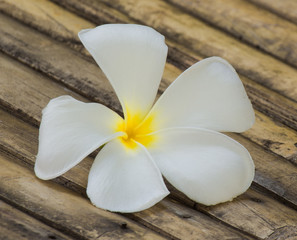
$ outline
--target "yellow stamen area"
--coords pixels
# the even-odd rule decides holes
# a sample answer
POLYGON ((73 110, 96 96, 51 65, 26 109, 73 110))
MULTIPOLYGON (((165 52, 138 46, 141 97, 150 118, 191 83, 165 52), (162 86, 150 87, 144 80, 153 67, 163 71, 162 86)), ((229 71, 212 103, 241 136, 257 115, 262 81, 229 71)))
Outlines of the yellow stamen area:
POLYGON ((126 133, 126 135, 120 137, 121 142, 129 149, 133 149, 137 147, 137 145, 135 141, 140 143, 146 147, 147 147, 154 141, 156 137, 153 135, 149 135, 153 130, 152 123, 153 117, 151 116, 147 118, 143 121, 143 118, 141 118, 142 114, 131 114, 127 111, 127 115, 125 120, 121 120, 117 125, 116 129, 117 131, 121 131, 126 133))

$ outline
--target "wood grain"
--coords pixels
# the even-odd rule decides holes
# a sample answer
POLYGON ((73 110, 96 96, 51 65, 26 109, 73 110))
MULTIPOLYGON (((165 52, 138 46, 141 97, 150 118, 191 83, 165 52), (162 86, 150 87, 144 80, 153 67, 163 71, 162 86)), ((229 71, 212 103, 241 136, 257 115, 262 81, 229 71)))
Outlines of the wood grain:
POLYGON ((100 102, 109 107, 119 112, 121 108, 110 84, 103 73, 97 65, 82 57, 82 55, 77 52, 67 48, 64 45, 47 38, 42 34, 18 23, 10 19, 3 15, 0 15, 0 28, 1 38, 0 49, 6 53, 15 57, 22 62, 39 71, 44 72, 55 80, 76 91, 81 95, 86 96, 94 101, 100 102), (84 69, 81 69, 83 66, 88 66, 84 69))
MULTIPOLYGON (((297 82, 296 80, 297 70, 277 60, 246 45, 235 39, 229 37, 223 33, 210 27, 201 21, 190 16, 171 5, 159 0, 149 1, 106 1, 105 3, 92 0, 81 1, 77 0, 71 1, 65 0, 55 2, 74 11, 97 24, 121 22, 138 23, 142 23, 153 27, 165 35, 167 39, 170 39, 187 47, 191 52, 204 57, 216 55, 220 56, 228 60, 242 74, 261 84, 278 92, 296 101, 297 99, 297 82)), ((30 21, 31 16, 36 17, 35 13, 30 11, 29 7, 22 10, 22 5, 18 3, 17 9, 22 12, 25 16, 22 20, 51 35, 57 36, 51 31, 47 31, 40 23, 30 21)), ((39 4, 51 9, 51 7, 47 2, 41 1, 39 4)), ((10 15, 15 16, 9 9, 2 8, 5 13, 10 15)), ((183 64, 177 57, 176 61, 183 64)), ((49 20, 49 26, 53 25, 49 20)), ((1 0, 7 2, 9 0, 1 0)))
MULTIPOLYGON (((35 161, 35 155, 37 151, 38 139, 38 133, 37 129, 28 125, 9 115, 3 112, 0 115, 2 120, 1 125, 1 131, 7 138, 0 140, 3 149, 11 154, 20 158, 27 165, 32 169, 35 161)), ((34 85, 34 81, 39 81, 39 88, 28 88, 28 92, 22 96, 12 95, 12 99, 19 99, 13 103, 13 101, 9 102, 11 106, 15 105, 14 108, 23 106, 18 102, 26 102, 25 98, 29 96, 36 95, 38 96, 37 91, 47 99, 52 93, 54 96, 58 93, 67 93, 70 91, 56 84, 49 86, 50 80, 44 78, 35 79, 34 75, 25 79, 26 74, 23 74, 23 80, 15 83, 21 87, 28 85, 34 85)), ((56 179, 56 181, 84 195, 87 182, 88 171, 91 165, 92 161, 88 158, 77 166, 72 169, 63 176, 56 179)), ((199 224, 203 224, 198 228, 194 227, 195 224, 187 223, 186 219, 182 220, 177 216, 175 222, 178 222, 182 226, 187 228, 185 229, 179 229, 174 232, 180 236, 186 236, 188 230, 190 229, 194 237, 198 234, 201 235, 201 232, 197 232, 197 229, 202 229, 206 236, 219 236, 217 234, 222 234, 225 230, 215 225, 208 220, 199 220, 199 224), (212 229, 217 229, 216 234, 212 229)), ((161 219, 165 219, 161 229, 165 230, 170 226, 164 225, 169 217, 167 214, 163 213, 161 219)), ((20 73, 24 72, 25 67, 19 68, 17 63, 16 65, 11 63, 11 65, 19 69, 20 73)), ((203 215, 193 212, 192 215, 204 219, 203 215)), ((42 108, 35 105, 25 105, 29 108, 42 108)), ((159 226, 150 222, 145 224, 153 225, 154 229, 159 226)), ((23 112, 31 113, 30 110, 23 109, 23 112)), ((40 115, 36 117, 36 121, 40 121, 40 115)), ((12 61, 6 57, 6 61, 12 61)), ((38 102, 42 104, 43 100, 38 102)), ((171 234, 173 230, 171 228, 170 233, 171 234)), ((174 226, 175 230, 178 227, 174 226)), ((2 80, 4 82, 3 77, 2 80)))
MULTIPOLYGON (((38 130, 4 113, 0 115, 2 120, 1 127, 1 132, 7 137, 1 141, 2 148, 21 159, 32 167, 34 163, 34 157, 37 151, 38 137, 38 130)), ((280 193, 286 189, 287 193, 293 195, 291 199, 296 199, 294 187, 296 185, 290 184, 296 180, 296 169, 277 159, 268 154, 264 155, 262 149, 255 158, 257 168, 260 163, 260 171, 259 176, 257 171, 258 178, 266 183, 271 183, 267 187, 275 186, 274 191, 280 193), (290 174, 291 179, 283 175, 279 175, 285 173, 290 174), (275 165, 269 164, 273 159, 275 165), (267 174, 267 168, 269 165, 269 171, 267 174), (269 175, 270 173, 270 178, 266 179, 269 175), (265 160, 263 164, 263 156, 265 160)), ((84 193, 86 185, 88 170, 92 162, 91 158, 84 161, 79 165, 68 172, 62 177, 56 179, 56 181, 81 193, 84 193)), ((50 97, 50 93, 56 95, 55 91, 62 93, 63 88, 55 84, 50 87, 53 88, 49 91, 46 81, 51 81, 44 78, 39 78, 40 86, 45 86, 38 89, 39 90, 32 88, 28 94, 19 97, 20 102, 27 101, 24 99, 32 95, 36 95, 36 91, 43 93, 47 92, 46 99, 50 97)), ((242 217, 240 222, 232 220, 236 217, 236 212, 245 210, 237 209, 236 203, 235 205, 231 205, 235 208, 234 215, 229 218, 222 219, 229 223, 230 221, 240 224, 236 227, 241 227, 246 231, 243 227, 246 225, 243 223, 252 217, 256 223, 262 222, 264 220, 249 212, 244 219, 242 217)), ((265 232, 262 227, 260 228, 254 228, 253 233, 258 236, 263 236, 263 230, 266 234, 273 232, 275 228, 267 226, 265 232)), ((24 84, 31 85, 29 81, 33 81, 34 77, 28 77, 28 79, 23 78, 24 84)), ((254 156, 254 152, 255 146, 251 145, 252 146, 247 146, 254 156)), ((16 103, 11 102, 11 106, 21 107, 16 100, 16 103)), ((268 213, 272 209, 264 207, 264 212, 268 213)), ((18 98, 15 94, 11 99, 18 98)), ((33 108, 37 105, 32 105, 28 108, 33 108)), ((213 214, 216 218, 221 216, 213 214)), ((282 226, 280 221, 277 226, 282 226)), ((65 93, 69 92, 64 89, 65 93)), ((270 200, 262 200, 265 201, 272 201, 270 200)), ((278 204, 273 200, 276 205, 278 204)), ((22 84, 20 81, 18 84, 22 84)), ((31 112, 26 110, 25 112, 31 112)), ((39 117, 35 119, 41 119, 39 117)))
POLYGON ((0 153, 0 163, 2 167, 0 169, 0 197, 16 205, 25 210, 35 217, 43 221, 48 225, 56 228, 72 236, 76 239, 167 239, 133 222, 125 217, 96 208, 90 204, 88 200, 73 192, 50 181, 42 181, 36 178, 32 171, 15 163, 8 157, 0 153))
MULTIPOLYGON (((188 237, 188 230, 192 231, 194 236, 200 235, 205 236, 205 239, 214 239, 206 237, 208 236, 217 238, 217 237, 222 235, 228 237, 249 239, 248 237, 244 237, 245 235, 226 227, 221 227, 219 223, 214 223, 206 216, 193 210, 188 210, 196 220, 194 222, 182 217, 178 214, 182 207, 175 204, 175 208, 164 207, 163 205, 170 204, 166 202, 173 200, 168 199, 160 203, 161 208, 156 206, 147 211, 146 218, 141 218, 140 222, 158 232, 175 239, 180 237, 183 239, 188 237), (159 220, 157 222, 150 218, 150 211, 159 212, 159 220), (171 221, 171 225, 167 225, 169 220, 171 221), (217 232, 213 230, 217 228, 217 232)), ((32 145, 37 146, 37 138, 38 140, 37 130, 32 126, 25 124, 20 120, 11 116, 0 110, 0 117, 2 120, 0 130, 7 137, 4 139, 0 139, 1 146, 0 148, 11 155, 21 160, 21 163, 28 165, 32 169, 34 164, 36 152, 32 154, 32 145), (28 132, 35 132, 35 139, 28 138, 28 132)), ((55 181, 81 194, 86 191, 88 171, 83 166, 88 165, 90 168, 91 161, 84 161, 59 178, 55 179, 55 181), (78 190, 77 185, 82 188, 78 190)), ((68 199, 64 196, 56 196, 57 200, 55 201, 65 201, 68 199)), ((133 219, 137 218, 140 219, 137 213, 129 215, 133 219)), ((27 180, 33 183, 32 178, 36 178, 31 170, 31 177, 27 180)), ((45 189, 43 194, 53 194, 48 190, 49 186, 45 189)), ((23 189, 23 186, 14 186, 14 189, 23 189)), ((28 195, 33 189, 26 189, 28 195)), ((16 198, 15 196, 10 195, 7 199, 16 198)), ((40 184, 49 183, 40 180, 40 184)), ((1 171, 0 169, 0 176, 5 176, 1 171)), ((89 201, 89 207, 97 209, 91 205, 89 201)), ((28 204, 33 200, 28 198, 28 204)), ((8 190, 2 190, 5 194, 8 190)), ((37 197, 36 202, 40 201, 37 197)), ((15 173, 24 176, 24 174, 15 173)), ((41 188, 38 185, 36 189, 41 188)), ((20 197, 18 198, 22 199, 25 197, 20 197)), ((47 205, 50 203, 45 203, 43 204, 47 205)), ((88 214, 83 211, 83 214, 88 214)), ((1 165, 5 168, 7 166, 1 165)), ((69 216, 71 211, 69 209, 69 216)), ((8 189, 12 186, 6 188, 8 189)))
POLYGON ((232 202, 224 204, 220 204, 213 207, 206 208, 197 206, 198 209, 204 208, 207 212, 219 217, 221 219, 228 222, 233 225, 240 229, 243 229, 248 232, 253 233, 257 233, 257 236, 264 239, 269 237, 269 236, 277 233, 282 228, 286 229, 287 228, 295 231, 294 237, 296 237, 297 226, 296 225, 297 216, 296 212, 291 212, 289 208, 284 208, 281 204, 273 201, 269 198, 265 198, 262 193, 257 193, 259 192, 249 190, 245 194, 240 196, 239 198, 241 201, 232 202), (270 211, 264 211, 263 205, 265 205, 265 208, 270 209, 270 211), (279 212, 275 211, 277 208, 281 212, 282 212, 280 216, 279 212), (240 212, 236 211, 241 208, 240 212), (245 206, 242 209, 241 205, 245 206), (241 220, 245 218, 245 221, 241 220), (255 215, 258 216, 256 219, 255 215))
MULTIPOLYGON (((228 225, 241 229, 245 232, 260 237, 266 236, 267 237, 279 228, 285 226, 295 226, 297 223, 297 218, 296 211, 284 205, 273 199, 262 194, 257 194, 254 190, 250 189, 247 193, 229 203, 220 204, 211 208, 196 205, 196 208, 215 218, 222 220, 228 225), (273 224, 266 224, 267 219, 262 217, 264 214, 269 220, 269 216, 279 216, 273 219, 273 224), (222 208, 220 212, 215 211, 219 206, 222 208), (256 200, 250 196, 257 196, 256 200), (253 206, 255 201, 258 206, 253 206), (238 215, 239 212, 245 214, 238 215), (272 204, 275 208, 271 208, 272 204), (283 219, 287 219, 284 223, 283 219)), ((0 110, 0 117, 2 120, 0 127, 1 133, 5 134, 6 138, 0 140, 1 149, 16 157, 22 162, 33 167, 36 152, 31 153, 33 148, 37 145, 37 129, 6 113, 0 110), (31 138, 29 133, 32 133, 31 138)), ((181 223, 177 226, 171 228, 168 224, 168 219, 172 219, 172 214, 178 215, 175 218, 180 218, 177 211, 172 208, 172 211, 167 208, 162 213, 157 222, 151 215, 150 211, 154 211, 159 208, 157 207, 147 210, 147 218, 141 218, 142 223, 147 226, 152 226, 153 230, 161 231, 165 229, 167 234, 171 235, 174 228, 175 232, 174 236, 180 236, 180 233, 187 237, 188 231, 182 231, 183 226, 186 226, 190 223, 181 223)), ((73 168, 64 175, 56 179, 57 182, 75 191, 85 191, 88 173, 87 168, 91 165, 91 161, 83 161, 82 163, 73 168), (80 165, 82 164, 87 166, 84 168, 80 165), (75 186, 81 186, 80 190, 75 186)), ((189 204, 191 201, 187 199, 184 201, 182 196, 172 188, 171 190, 173 197, 189 204)), ((210 223, 203 222, 203 216, 199 223, 205 226, 210 223)), ((143 215, 133 214, 132 219, 138 218, 143 215)), ((171 222, 181 221, 176 219, 171 222)), ((213 231, 209 229, 209 235, 213 231)), ((282 181, 281 176, 278 180, 282 181)), ((161 205, 166 203, 160 202, 161 205)))
MULTIPOLYGON (((72 47, 64 37, 64 29, 55 27, 56 22, 59 22, 63 26, 67 25, 67 21, 65 24, 63 18, 56 19, 54 23, 48 16, 54 17, 57 10, 62 15, 65 11, 65 15, 69 14, 67 11, 47 1, 27 1, 24 7, 20 4, 7 1, 4 3, 9 4, 10 8, 4 8, 7 13, 13 16, 21 16, 17 18, 50 36, 65 42, 72 47), (41 17, 34 12, 30 10, 35 8, 27 7, 30 3, 35 6, 37 3, 39 8, 46 8, 48 13, 43 15, 40 21, 37 21, 41 17), (10 10, 14 5, 14 11, 10 10), (31 21, 31 19, 36 19, 36 21, 31 21), (14 13, 19 11, 19 14, 14 13)), ((289 101, 288 99, 270 90, 243 76, 241 77, 247 89, 249 95, 256 109, 278 121, 288 126, 297 130, 297 104, 289 101)), ((200 55, 198 60, 193 55, 188 57, 189 52, 181 45, 174 43, 167 39, 167 43, 169 46, 169 62, 174 58, 179 59, 179 63, 172 63, 177 65, 178 68, 184 70, 203 58, 200 55)), ((119 19, 109 19, 110 9, 103 5, 99 8, 106 11, 100 12, 101 16, 100 18, 111 21, 119 21, 119 19)), ((71 42, 76 41, 76 34, 79 29, 70 26, 67 31, 71 32, 74 37, 71 42)), ((92 7, 90 6, 86 6, 85 12, 88 12, 90 16, 96 14, 91 11, 92 7)), ((169 83, 165 81, 161 85, 160 89, 164 91, 169 83)), ((75 19, 74 23, 80 21, 80 17, 71 14, 71 18, 75 19)), ((77 45, 76 49, 89 56, 89 54, 81 49, 82 45, 77 45)), ((170 64, 166 64, 165 74, 170 71, 166 71, 166 70, 172 68, 170 64)), ((127 21, 125 18, 118 13, 113 17, 123 18, 127 21)), ((88 26, 95 27, 95 25, 84 20, 88 26)), ((167 76, 165 76, 164 79, 174 79, 167 76)), ((74 4, 73 7, 78 6, 74 4)))
POLYGON ((259 7, 265 8, 273 13, 282 17, 283 18, 293 22, 296 24, 297 24, 297 2, 294 0, 276 0, 272 1, 268 0, 247 0, 255 4, 259 7))
MULTIPOLYGON (((57 84, 53 83, 48 79, 36 73, 27 67, 23 66, 10 58, 0 55, 0 60, 2 64, 3 68, 1 69, 3 74, 1 81, 3 87, 0 92, 0 99, 6 99, 5 102, 11 112, 18 112, 20 116, 29 120, 33 118, 34 124, 39 125, 41 117, 41 111, 50 99, 60 95, 69 94, 76 97, 74 93, 57 84), (19 94, 18 91, 10 91, 11 87, 11 82, 10 73, 15 71, 15 75, 13 88, 23 89, 25 94, 19 94), (35 96, 38 97, 38 101, 34 101, 34 104, 31 103, 31 96, 35 96), (5 96, 8 92, 9 98, 5 96), (27 86, 37 86, 31 88, 27 86)), ((261 177, 260 179, 266 179, 260 183, 268 183, 268 189, 275 189, 277 187, 282 190, 278 193, 283 195, 283 189, 287 189, 286 193, 292 195, 290 199, 294 199, 294 185, 290 184, 294 179, 291 164, 285 164, 283 160, 279 160, 273 155, 266 154, 262 149, 262 151, 254 144, 235 134, 228 134, 232 137, 235 138, 245 146, 246 146, 251 153, 257 164, 257 168, 262 167, 258 170, 261 177), (286 179, 280 181, 283 172, 289 173, 292 178, 291 182, 286 179), (270 172, 269 178, 262 177, 269 174, 270 172), (277 177, 277 182, 272 180, 277 177), (270 165, 275 161, 276 165, 270 165), (269 165, 269 171, 265 170, 269 165), (278 183, 285 184, 285 186, 282 186, 278 183), (263 156, 265 156, 263 161, 263 156)), ((13 134, 17 134, 20 130, 15 130, 13 134)), ((78 98, 79 100, 86 101, 84 98, 78 98)), ((33 141, 37 146, 37 139, 33 141)), ((32 153, 37 149, 32 149, 31 152, 32 153)), ((169 73, 165 74, 169 77, 169 73)), ((170 73, 174 74, 171 70, 170 73)))
MULTIPOLYGON (((60 95, 68 94, 77 97, 77 95, 43 76, 7 57, 0 55, 2 77, 0 80, 3 87, 0 91, 0 99, 9 111, 17 114, 30 122, 38 126, 41 115, 41 111, 46 105, 49 100, 60 95), (12 91, 12 89, 22 89, 23 94, 19 94, 19 91, 12 91), (11 72, 15 73, 13 83, 11 80, 11 72)), ((293 204, 297 204, 296 189, 292 183, 297 176, 292 171, 291 164, 285 164, 283 159, 274 157, 274 155, 266 153, 263 149, 259 150, 258 146, 234 134, 229 134, 232 138, 237 138, 242 144, 248 148, 256 162, 258 170, 259 184, 268 188, 293 204), (281 174, 284 172, 290 173, 291 179, 290 181, 281 174), (266 169, 269 165, 269 171, 266 169), (276 164, 270 164, 275 162, 276 164)), ((290 136, 294 137, 294 132, 274 124, 271 120, 264 115, 258 112, 257 115, 257 122, 254 128, 244 134, 244 136, 248 136, 251 140, 270 150, 281 152, 283 154, 288 154, 293 153, 288 157, 293 156, 291 162, 295 161, 294 149, 295 147, 290 138, 290 136), (273 142, 278 141, 278 145, 273 142)), ((167 84, 172 81, 179 75, 181 71, 175 67, 167 64, 165 70, 164 79, 167 84)), ((62 58, 56 63, 60 66, 59 62, 67 61, 62 58)), ((83 101, 88 101, 83 98, 78 98, 83 101)), ((88 68, 82 64, 83 69, 88 68)), ((88 72, 84 75, 88 78, 88 72)), ((71 178, 71 172, 68 177, 71 178)), ((20 130, 15 130, 16 133, 20 130)), ((37 141, 34 142, 37 146, 37 141)))
MULTIPOLYGON (((211 0, 211 5, 198 0, 179 2, 172 0, 135 1, 57 0, 0 0, 0 51, 0 109, 0 198, 6 201, 4 209, 11 209, 11 214, 0 216, 0 228, 7 236, 14 231, 13 238, 22 238, 17 229, 27 229, 25 233, 47 237, 47 230, 53 230, 65 238, 86 239, 198 239, 295 239, 297 230, 297 141, 297 91, 295 51, 296 25, 285 20, 294 21, 290 14, 297 10, 289 9, 290 0, 284 0, 282 7, 274 8, 281 2, 277 0, 262 9, 258 7, 267 4, 266 0, 228 0, 223 3, 218 0, 211 0), (122 22, 146 24, 153 27, 165 35, 169 49, 169 56, 159 90, 158 97, 180 73, 195 62, 211 55, 219 55, 229 60, 237 69, 256 110, 256 125, 243 134, 227 134, 248 148, 255 162, 256 174, 252 187, 248 191, 231 202, 208 207, 195 203, 167 183, 171 193, 169 197, 150 209, 139 213, 120 215, 94 208, 86 198, 87 177, 95 152, 68 172, 50 182, 41 181, 34 177, 33 169, 38 142, 38 128, 42 110, 49 100, 60 95, 69 94, 80 100, 100 102, 121 114, 121 107, 107 79, 78 41, 77 32, 82 28, 94 27, 95 24, 122 22), (30 228, 30 220, 36 221, 36 228, 30 228), (14 207, 26 212, 22 213, 14 207)), ((10 211, 2 210, 6 214, 10 211)))
MULTIPOLYGON (((1 22, 3 26, 0 30, 3 34, 2 40, 0 44, 5 52, 6 52, 27 64, 43 72, 69 87, 75 91, 89 97, 91 100, 99 102, 121 113, 121 108, 113 91, 108 81, 96 64, 93 64, 87 60, 82 59, 82 56, 77 53, 54 41, 3 16, 0 16, 1 22), (14 29, 19 29, 15 35, 8 26, 14 26, 14 29)), ((275 153, 287 158, 291 162, 296 163, 297 147, 290 141, 290 137, 295 137, 297 133, 285 127, 280 128, 271 120, 267 116, 262 116, 258 118, 257 123, 259 127, 255 127, 249 130, 249 135, 246 135, 253 141, 261 145, 275 153), (275 135, 275 130, 282 131, 277 135, 281 138, 277 140, 279 144, 275 147, 275 138, 272 137, 275 135), (266 130, 259 134, 262 128, 266 130)), ((182 71, 176 68, 171 68, 171 77, 177 77, 182 71)), ((172 82, 173 79, 167 79, 167 83, 172 82)))
MULTIPOLYGON (((1 139, 0 137, 1 146, 2 150, 11 154, 29 168, 33 169, 37 152, 38 146, 38 129, 30 125, 26 124, 21 120, 15 117, 12 117, 8 114, 2 110, 0 111, 1 139)), ((85 161, 81 162, 78 167, 75 167, 70 170, 61 178, 57 178, 56 181, 66 186, 70 187, 81 194, 85 194, 85 190, 89 169, 93 161, 93 158, 86 158, 85 161)))
POLYGON ((0 87, 1 96, 0 101, 3 108, 38 127, 41 119, 41 112, 51 99, 65 94, 70 95, 81 101, 87 102, 87 99, 60 85, 53 81, 51 81, 43 75, 27 67, 23 64, 8 57, 1 53, 0 54, 0 69, 1 75, 0 79, 1 89, 0 87), (40 89, 44 89, 46 91, 40 91, 40 89))
MULTIPOLYGON (((23 66, 22 67, 13 60, 2 56, 2 61, 6 67, 8 65, 17 67, 18 74, 23 76, 21 81, 14 82, 26 91, 26 94, 20 95, 16 95, 16 90, 11 97, 8 105, 15 109, 18 107, 23 108, 22 112, 29 114, 35 112, 35 109, 40 109, 51 95, 56 96, 59 94, 71 94, 71 91, 57 84, 50 85, 51 80, 40 76, 33 71, 23 66), (33 95, 42 97, 46 100, 37 101, 41 105, 23 104, 21 103, 27 103, 26 99, 33 95), (36 88, 27 88, 26 86, 34 85, 38 81, 36 88)), ((38 130, 32 126, 26 124, 22 121, 0 110, 1 128, 1 133, 5 135, 5 138, 0 140, 1 149, 22 160, 20 161, 31 169, 33 168, 38 144, 38 130)), ((187 219, 182 218, 174 212, 177 206, 168 212, 168 208, 162 210, 162 217, 159 218, 162 223, 157 223, 144 219, 140 220, 149 226, 159 232, 165 231, 165 235, 186 237, 190 229, 194 236, 202 234, 207 240, 207 236, 212 237, 222 235, 226 235, 230 237, 243 236, 239 233, 221 227, 211 222, 208 218, 192 210, 192 214, 198 221, 194 225, 192 220, 188 223, 187 219), (171 228, 167 225, 168 219, 172 219, 172 221, 179 223, 179 227, 175 226, 171 228), (198 224, 200 228, 194 227, 198 224), (169 233, 166 232, 169 227, 169 233), (213 229, 217 229, 216 233, 213 229)), ((73 168, 61 177, 55 179, 55 181, 85 196, 85 191, 89 169, 92 163, 92 159, 88 158, 73 168)), ((35 121, 40 121, 40 114, 35 117, 35 121)), ((9 70, 14 70, 10 68, 3 68, 9 70)), ((2 78, 3 84, 6 79, 2 78)), ((5 88, 2 93, 6 93, 5 88)), ((8 77, 5 81, 9 82, 8 77)), ((9 77, 9 74, 4 75, 9 77)), ((34 116, 30 116, 29 119, 34 116)))
MULTIPOLYGON (((289 101, 285 98, 245 77, 241 76, 242 79, 247 89, 249 95, 254 105, 254 107, 263 113, 267 114, 277 120, 297 130, 297 104, 289 101)), ((171 61, 173 57, 181 60, 177 63, 178 67, 184 70, 189 67, 193 64, 202 59, 202 56, 199 56, 197 60, 192 53, 191 56, 187 56, 190 52, 183 47, 182 45, 174 43, 169 40, 166 41, 170 48, 169 51, 169 57, 171 61), (183 53, 179 53, 180 50, 183 53), (182 61, 182 65, 180 64, 182 61)), ((79 5, 79 2, 74 1, 72 6, 79 10, 81 8, 85 5, 79 5)), ((161 85, 161 90, 165 90, 169 83, 161 85)), ((88 15, 94 16, 94 10, 88 15)), ((165 73, 167 68, 172 68, 169 63, 166 68, 165 73)), ((92 9, 96 9, 96 6, 91 5, 92 9)), ((103 14, 101 18, 108 18, 103 14)), ((84 12, 88 12, 88 9, 84 9, 84 12)), ((69 2, 63 2, 63 4, 67 4, 69 2)), ((100 9, 104 8, 103 4, 100 9)), ((70 2, 67 6, 65 7, 69 7, 70 2)), ((92 21, 97 21, 92 18, 92 21)), ((122 18, 119 15, 118 18, 122 18)), ((52 31, 56 31, 53 28, 52 31)), ((176 77, 176 73, 174 76, 176 77)), ((89 3, 92 4, 92 2, 89 3)))
POLYGON ((205 1, 197 0, 187 0, 183 1, 173 0, 166 0, 169 2, 188 12, 196 17, 201 19, 224 31, 229 33, 237 38, 246 42, 273 55, 290 64, 297 66, 297 25, 289 22, 244 0, 228 0, 224 1, 216 0, 205 1))
MULTIPOLYGON (((108 1, 103 0, 102 2, 124 14, 132 19, 132 21, 151 26, 166 36, 166 38, 185 46, 193 52, 204 57, 216 55, 225 58, 236 68, 238 72, 261 84, 278 92, 296 101, 297 95, 296 69, 281 62, 272 57, 253 48, 231 37, 220 31, 213 28, 201 21, 183 12, 179 9, 161 0, 145 1, 136 1, 128 0, 123 2, 118 0, 108 1)), ((94 13, 95 9, 99 13, 102 6, 96 6, 97 1, 91 0, 81 2, 77 0, 75 1, 64 0, 56 2, 65 6, 74 6, 82 12, 86 11, 85 3, 92 7, 94 13)), ((91 16, 84 14, 85 18, 89 18, 94 20, 91 16)))
POLYGON ((28 1, 24 0, 0 0, 0 9, 1 11, 10 13, 11 16, 25 22, 29 25, 40 31, 52 32, 52 37, 67 42, 74 44, 80 44, 77 34, 81 29, 89 28, 92 27, 89 22, 71 13, 72 12, 65 11, 56 5, 48 1, 44 0, 32 0, 28 1), (57 30, 60 35, 54 35, 57 30), (56 31, 49 31, 54 28, 56 31))
POLYGON ((295 144, 297 139, 297 132, 290 129, 286 127, 281 124, 279 124, 265 115, 256 111, 256 121, 252 128, 242 133, 241 134, 254 142, 275 153, 287 159, 294 164, 297 165, 297 148, 295 144))
POLYGON ((233 237, 236 239, 254 239, 254 236, 250 236, 244 235, 241 236, 237 235, 232 236, 231 234, 227 235, 225 232, 226 225, 219 224, 215 221, 210 221, 210 218, 190 208, 188 208, 173 200, 166 199, 154 207, 144 211, 135 214, 134 219, 140 222, 144 219, 148 222, 152 222, 156 226, 162 226, 162 229, 164 229, 173 235, 178 239, 196 240, 197 239, 211 239, 209 240, 218 239, 233 237), (180 232, 176 231, 176 225, 180 225, 183 226, 180 232), (166 219, 164 219, 163 210, 169 212, 166 219))
POLYGON ((73 239, 73 238, 63 234, 60 232, 52 228, 30 216, 22 212, 0 200, 0 233, 1 231, 0 239, 5 240, 13 240, 42 239, 47 239, 68 240, 73 239))

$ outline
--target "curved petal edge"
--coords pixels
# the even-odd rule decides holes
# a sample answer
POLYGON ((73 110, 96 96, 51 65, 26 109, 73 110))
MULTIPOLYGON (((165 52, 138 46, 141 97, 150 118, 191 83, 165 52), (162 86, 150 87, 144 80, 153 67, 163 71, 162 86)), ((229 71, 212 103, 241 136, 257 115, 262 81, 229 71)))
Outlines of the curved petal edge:
POLYGON ((153 107, 148 117, 154 116, 154 123, 155 128, 159 129, 174 127, 193 127, 204 128, 222 132, 242 132, 248 129, 254 124, 255 116, 252 106, 241 81, 234 68, 228 62, 221 58, 217 57, 211 57, 200 61, 189 68, 180 75, 166 90, 153 107))
POLYGON ((251 184, 254 177, 255 167, 252 159, 248 151, 240 144, 226 135, 216 132, 204 129, 192 128, 172 128, 155 133, 159 140, 152 146, 148 149, 163 175, 172 185, 185 194, 191 199, 197 202, 207 205, 212 205, 231 200, 247 190, 251 184))
POLYGON ((128 149, 122 144, 120 140, 115 139, 104 146, 97 156, 91 168, 88 181, 87 194, 94 205, 100 208, 115 212, 136 212, 144 210, 152 206, 163 199, 169 193, 165 185, 161 174, 150 155, 144 147, 140 145, 135 150, 128 149))
POLYGON ((100 104, 94 103, 83 103, 69 96, 62 96, 51 100, 43 111, 39 134, 39 146, 34 169, 37 177, 46 180, 54 178, 64 173, 77 164, 84 158, 99 147, 109 141, 125 133, 115 131, 116 122, 121 121, 121 117, 111 110, 100 104))
POLYGON ((165 43, 164 36, 159 33, 150 27, 134 24, 105 24, 92 29, 83 30, 79 33, 79 37, 83 44, 93 57, 107 77, 114 89, 122 105, 125 117, 126 119, 130 115, 139 115, 139 118, 143 119, 150 109, 155 99, 166 61, 168 48, 165 43))

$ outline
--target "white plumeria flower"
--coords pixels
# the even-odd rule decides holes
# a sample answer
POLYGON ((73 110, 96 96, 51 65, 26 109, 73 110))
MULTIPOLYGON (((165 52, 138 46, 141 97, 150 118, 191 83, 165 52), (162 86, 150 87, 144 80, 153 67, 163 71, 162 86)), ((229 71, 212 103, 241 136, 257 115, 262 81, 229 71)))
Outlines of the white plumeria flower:
POLYGON ((193 200, 206 205, 211 205, 231 200, 248 189, 254 177, 254 165, 249 153, 242 145, 217 131, 243 132, 254 124, 254 113, 242 83, 231 65, 219 57, 208 58, 195 64, 179 76, 168 88, 152 107, 164 69, 168 49, 164 42, 164 37, 151 28, 133 24, 110 24, 100 26, 94 29, 83 30, 79 34, 81 41, 97 62, 111 83, 123 108, 124 118, 99 103, 84 103, 76 100, 69 96, 64 96, 52 99, 43 111, 39 139, 39 148, 35 166, 35 174, 42 179, 51 179, 63 174, 100 146, 105 145, 97 156, 91 168, 88 180, 87 193, 93 204, 107 210, 121 212, 134 212, 143 210, 152 206, 169 194, 161 174, 175 187, 193 200))

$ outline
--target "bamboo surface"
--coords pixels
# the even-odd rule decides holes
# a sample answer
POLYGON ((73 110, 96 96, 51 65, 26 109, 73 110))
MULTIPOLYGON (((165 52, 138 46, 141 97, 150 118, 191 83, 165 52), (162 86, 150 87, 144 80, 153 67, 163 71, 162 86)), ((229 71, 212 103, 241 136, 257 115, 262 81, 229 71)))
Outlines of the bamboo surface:
POLYGON ((0 171, 0 239, 270 239, 297 239, 297 47, 297 11, 294 0, 279 1, 251 0, 213 0, 209 1, 193 0, 178 1, 174 0, 135 0, 100 0, 0 0, 0 171), (33 169, 38 146, 38 128, 41 118, 41 112, 50 99, 66 94, 85 102, 99 102, 122 114, 118 100, 105 76, 78 40, 77 33, 82 29, 106 23, 121 23, 142 23, 154 28, 165 35, 169 53, 158 97, 176 77, 189 66, 206 57, 216 55, 227 59, 237 70, 255 109, 256 123, 250 130, 240 134, 225 133, 247 147, 255 162, 256 174, 252 185, 248 191, 230 202, 208 207, 195 203, 167 183, 171 194, 152 208, 138 213, 128 214, 111 213, 94 207, 86 196, 87 176, 95 155, 91 155, 65 174, 51 181, 41 181, 35 177, 33 169))

